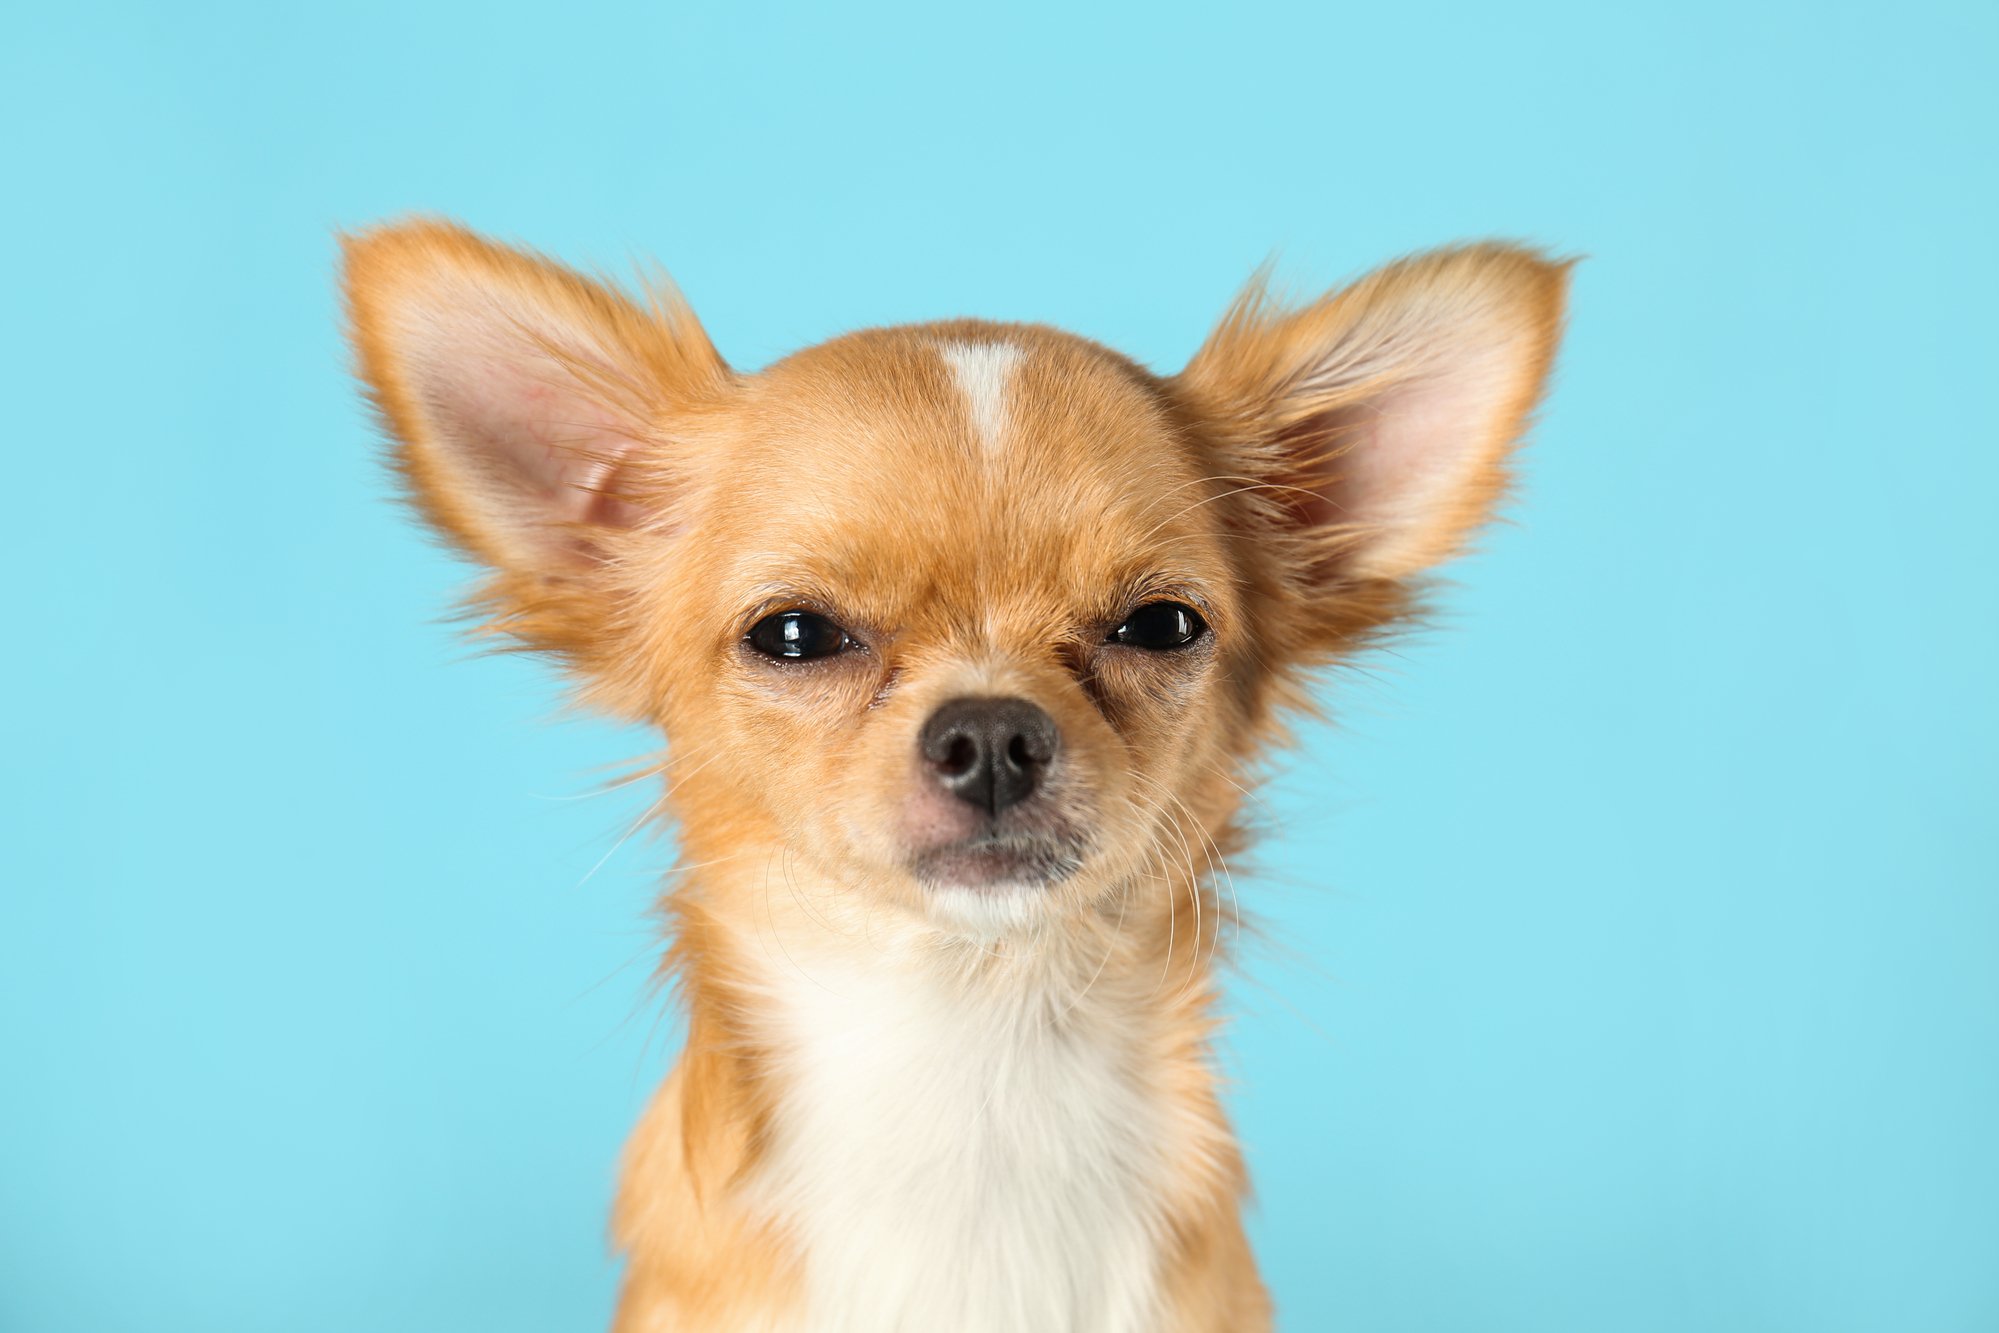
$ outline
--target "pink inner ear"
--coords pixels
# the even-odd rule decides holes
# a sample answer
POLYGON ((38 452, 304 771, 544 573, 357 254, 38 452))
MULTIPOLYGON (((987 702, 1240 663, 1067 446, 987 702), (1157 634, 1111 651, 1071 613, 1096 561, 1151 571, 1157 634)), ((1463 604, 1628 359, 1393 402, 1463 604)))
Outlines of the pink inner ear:
POLYGON ((614 493, 619 466, 635 443, 632 430, 563 363, 531 345, 463 352, 455 365, 426 364, 419 375, 439 447, 455 471, 477 490, 480 502, 509 540, 574 551, 580 538, 575 525, 630 526, 642 516, 637 506, 614 493))
POLYGON ((1467 503, 1480 499, 1479 478, 1496 463, 1500 418, 1515 390, 1508 375, 1510 361, 1502 349, 1438 361, 1424 370, 1308 422, 1293 445, 1310 455, 1307 486, 1325 498, 1307 517, 1313 522, 1353 531, 1358 540, 1352 562, 1357 573, 1398 578, 1445 553, 1461 534, 1467 503))

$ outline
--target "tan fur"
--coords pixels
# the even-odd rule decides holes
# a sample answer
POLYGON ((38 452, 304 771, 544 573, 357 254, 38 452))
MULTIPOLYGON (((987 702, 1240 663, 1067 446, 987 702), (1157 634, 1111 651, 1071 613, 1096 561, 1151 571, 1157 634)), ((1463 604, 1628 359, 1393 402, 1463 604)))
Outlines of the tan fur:
POLYGON ((1239 1221, 1245 1176, 1210 1073, 1216 958, 1229 942, 1241 788, 1312 676, 1411 614, 1424 570, 1459 549, 1505 490, 1505 457, 1538 397, 1558 338, 1565 270, 1517 247, 1479 246, 1410 259, 1299 310, 1280 310, 1252 286, 1181 375, 1162 379, 1110 351, 1049 328, 968 321, 854 333, 747 376, 729 371, 676 295, 640 305, 592 280, 439 222, 386 227, 349 239, 346 278, 353 342, 415 502, 435 526, 494 572, 477 603, 492 628, 565 663, 591 704, 663 727, 671 748, 663 806, 679 824, 682 866, 667 897, 671 972, 689 1016, 687 1048, 629 1144, 613 1230, 629 1262, 617 1330, 812 1328, 810 1256, 765 1200, 794 1077, 771 991, 825 959, 913 958, 963 995, 1045 993, 1023 1010, 1050 1027, 1113 1019, 1163 1128, 1153 1305, 1161 1328, 1189 1333, 1267 1328, 1271 1314, 1239 1221), (1024 907, 1024 925, 982 932, 950 920, 904 867, 898 830, 916 730, 940 701, 969 693, 1031 698, 1060 725, 1067 808, 1093 835, 1083 869, 1024 907), (802 670, 757 660, 742 639, 762 613, 796 607, 828 612, 866 639, 867 650, 802 670), (1197 604, 1212 632, 1179 658, 1105 648, 1105 631, 1141 601, 1164 595, 1197 604), (981 438, 942 349, 987 342, 1014 347, 1003 441, 981 438))

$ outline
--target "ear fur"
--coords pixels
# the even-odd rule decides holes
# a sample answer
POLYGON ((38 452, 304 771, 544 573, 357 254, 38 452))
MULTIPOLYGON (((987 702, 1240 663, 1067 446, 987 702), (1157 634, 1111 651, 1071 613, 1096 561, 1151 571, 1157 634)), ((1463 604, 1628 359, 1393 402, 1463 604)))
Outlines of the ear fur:
POLYGON ((497 573, 483 600, 514 618, 505 626, 537 647, 565 648, 581 630, 558 604, 582 599, 604 533, 648 520, 641 498, 620 489, 623 467, 677 407, 711 394, 729 378, 727 368, 678 294, 663 286, 643 307, 613 288, 528 252, 500 246, 448 221, 414 220, 343 237, 343 285, 357 367, 396 446, 392 455, 416 504, 437 530, 497 573))
POLYGON ((1272 303, 1261 277, 1252 281, 1174 384, 1220 432, 1232 466, 1259 492, 1258 515, 1294 554, 1308 595, 1335 586, 1404 583, 1457 552, 1490 514, 1507 485, 1506 458, 1542 391, 1560 335, 1568 267, 1516 245, 1486 244, 1422 254, 1387 266, 1338 292, 1293 310, 1272 303))

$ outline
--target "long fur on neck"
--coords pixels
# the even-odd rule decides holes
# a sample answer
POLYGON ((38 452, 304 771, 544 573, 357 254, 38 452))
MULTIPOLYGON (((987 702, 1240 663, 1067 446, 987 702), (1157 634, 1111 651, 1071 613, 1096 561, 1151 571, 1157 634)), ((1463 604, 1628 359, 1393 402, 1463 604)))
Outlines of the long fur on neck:
POLYGON ((671 961, 689 1016, 688 1047, 631 1145, 616 1227, 631 1263, 621 1329, 664 1327, 842 1330, 1126 1330, 1256 1328, 1268 1316, 1237 1218, 1244 1174, 1206 1062, 1215 1009, 1213 959, 1227 932, 1222 902, 1205 876, 1176 864, 1098 904, 1088 917, 1022 933, 964 934, 867 911, 781 849, 693 872, 672 897, 676 929, 671 961))

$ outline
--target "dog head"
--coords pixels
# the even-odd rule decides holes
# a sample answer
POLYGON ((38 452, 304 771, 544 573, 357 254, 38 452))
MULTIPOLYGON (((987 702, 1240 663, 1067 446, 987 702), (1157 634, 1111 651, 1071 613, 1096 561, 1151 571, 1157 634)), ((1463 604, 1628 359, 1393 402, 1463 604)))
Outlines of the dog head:
POLYGON ((1253 284, 1181 373, 1163 378, 1094 343, 1044 327, 964 321, 852 333, 746 375, 728 368, 677 295, 662 286, 643 299, 445 224, 418 221, 350 238, 345 275, 353 341, 414 500, 435 526, 493 572, 478 599, 492 627, 564 661, 589 701, 663 726, 674 758, 674 799, 689 840, 781 844, 853 893, 950 925, 1029 919, 1099 899, 1228 820, 1239 770, 1310 675, 1408 612, 1426 570, 1459 549, 1504 491, 1506 456, 1538 396, 1558 338, 1566 269, 1518 248, 1483 245, 1415 257, 1301 308, 1280 308, 1253 284))

